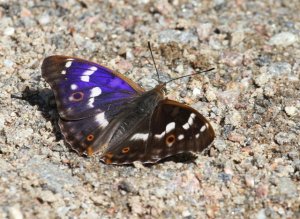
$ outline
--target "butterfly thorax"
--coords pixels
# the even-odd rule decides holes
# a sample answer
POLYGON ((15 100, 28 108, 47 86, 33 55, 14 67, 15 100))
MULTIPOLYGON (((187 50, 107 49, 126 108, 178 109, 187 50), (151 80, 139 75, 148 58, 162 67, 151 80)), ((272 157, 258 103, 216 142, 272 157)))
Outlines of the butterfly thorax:
POLYGON ((151 118, 151 116, 155 109, 158 104, 158 102, 164 99, 164 95, 163 90, 164 85, 160 84, 153 89, 148 91, 133 99, 130 103, 123 106, 120 114, 115 119, 119 122, 119 126, 111 140, 110 143, 114 143, 118 139, 126 138, 125 137, 130 134, 128 131, 129 130, 136 126, 147 118, 151 118))

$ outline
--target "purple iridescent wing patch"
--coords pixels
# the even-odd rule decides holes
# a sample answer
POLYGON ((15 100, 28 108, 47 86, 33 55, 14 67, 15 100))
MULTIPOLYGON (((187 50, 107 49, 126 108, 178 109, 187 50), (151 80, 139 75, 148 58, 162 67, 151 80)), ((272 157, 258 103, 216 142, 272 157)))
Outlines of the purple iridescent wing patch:
POLYGON ((144 90, 126 77, 98 64, 84 60, 71 57, 61 56, 50 56, 44 60, 42 67, 42 75, 50 85, 54 92, 59 113, 62 119, 76 120, 93 116, 101 112, 106 111, 110 108, 116 109, 116 106, 122 105, 143 91, 144 90))

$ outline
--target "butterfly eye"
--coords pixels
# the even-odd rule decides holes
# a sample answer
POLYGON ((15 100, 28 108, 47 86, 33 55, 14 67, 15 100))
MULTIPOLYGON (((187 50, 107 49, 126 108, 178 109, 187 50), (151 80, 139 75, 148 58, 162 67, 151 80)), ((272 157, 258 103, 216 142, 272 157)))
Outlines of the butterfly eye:
POLYGON ((93 141, 94 137, 94 135, 93 134, 89 134, 86 138, 87 141, 93 141))
POLYGON ((172 146, 175 141, 175 136, 172 134, 171 134, 167 136, 166 140, 166 144, 170 147, 172 146))
POLYGON ((72 94, 69 98, 70 101, 81 101, 82 100, 84 95, 83 92, 74 92, 76 93, 72 93, 72 94))
POLYGON ((122 149, 122 153, 128 153, 130 149, 129 147, 125 147, 122 149))

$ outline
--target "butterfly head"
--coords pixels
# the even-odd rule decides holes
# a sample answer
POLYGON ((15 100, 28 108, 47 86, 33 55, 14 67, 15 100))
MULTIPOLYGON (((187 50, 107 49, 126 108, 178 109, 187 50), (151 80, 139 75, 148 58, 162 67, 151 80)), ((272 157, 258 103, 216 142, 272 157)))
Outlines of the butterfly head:
POLYGON ((166 85, 166 83, 161 83, 163 82, 159 83, 155 88, 155 91, 159 93, 161 96, 165 96, 167 92, 166 85))

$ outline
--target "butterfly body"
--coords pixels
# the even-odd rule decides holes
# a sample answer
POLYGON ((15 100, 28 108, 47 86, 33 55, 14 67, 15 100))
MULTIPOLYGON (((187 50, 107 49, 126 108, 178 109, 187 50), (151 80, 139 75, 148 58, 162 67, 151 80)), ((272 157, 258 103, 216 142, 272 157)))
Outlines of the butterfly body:
POLYGON ((145 91, 138 85, 124 76, 98 64, 76 58, 64 56, 50 56, 44 60, 42 67, 42 75, 53 89, 60 117, 59 125, 66 140, 74 150, 81 154, 92 155, 99 152, 102 161, 108 164, 125 164, 140 161, 144 163, 154 163, 164 158, 186 152, 196 152, 201 151, 213 141, 215 134, 209 122, 198 112, 190 107, 175 101, 169 100, 164 97, 165 84, 161 83, 150 91, 145 91))

